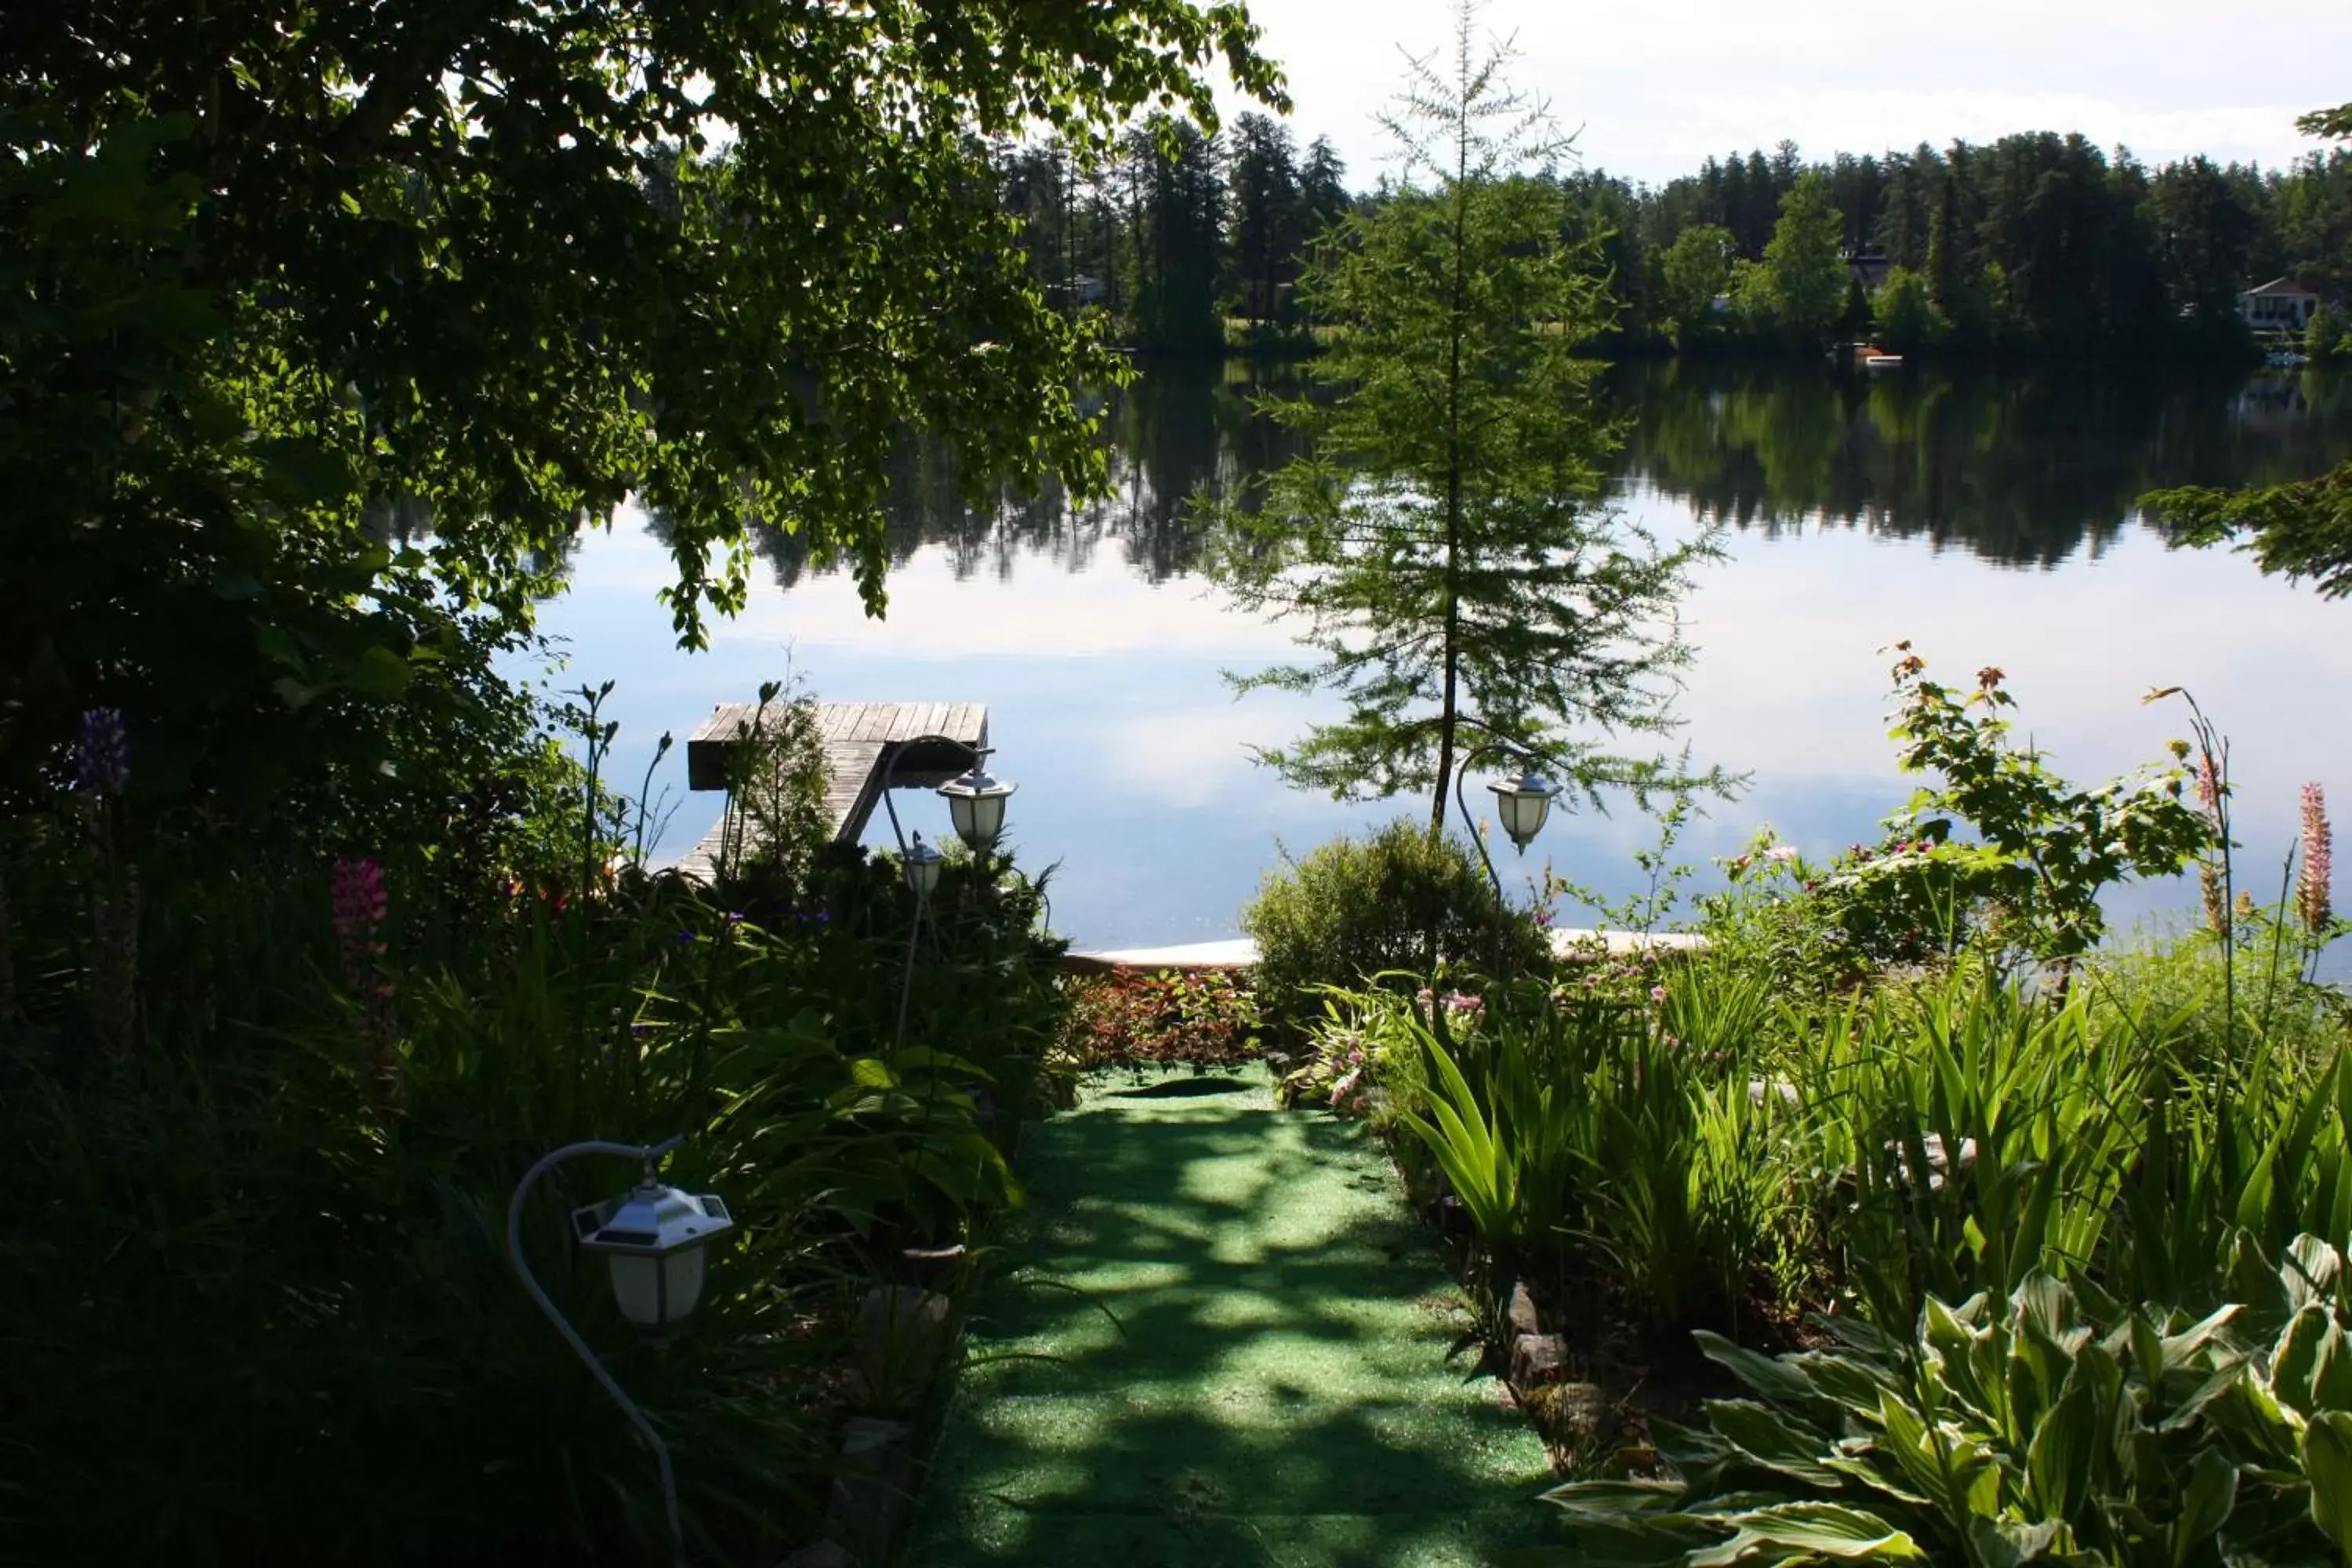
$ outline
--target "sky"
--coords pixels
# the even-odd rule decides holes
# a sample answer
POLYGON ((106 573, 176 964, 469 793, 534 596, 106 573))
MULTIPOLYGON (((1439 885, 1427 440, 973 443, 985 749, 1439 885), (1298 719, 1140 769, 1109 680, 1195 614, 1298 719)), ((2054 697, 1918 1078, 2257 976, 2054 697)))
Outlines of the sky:
MULTIPOLYGON (((2297 114, 2352 100, 2352 5, 2303 0, 1969 0, 1964 5, 1852 4, 1852 0, 1665 0, 1603 5, 1554 0, 1491 0, 1479 19, 1482 35, 1517 35, 1513 83, 1547 98, 1565 130, 1577 130, 1586 164, 1654 184, 1696 169, 1706 156, 1793 140, 1807 157, 1991 140, 2018 131, 2079 131, 2105 148, 2124 144, 2151 165, 2191 153, 2275 166, 2316 145, 2293 129, 2297 114)), ((1350 186, 1371 186, 1387 161, 1386 139, 1372 121, 1404 79, 1400 44, 1423 55, 1449 44, 1452 9, 1445 0, 1248 0, 1266 52, 1286 69, 1298 142, 1328 133, 1347 161, 1350 186)))

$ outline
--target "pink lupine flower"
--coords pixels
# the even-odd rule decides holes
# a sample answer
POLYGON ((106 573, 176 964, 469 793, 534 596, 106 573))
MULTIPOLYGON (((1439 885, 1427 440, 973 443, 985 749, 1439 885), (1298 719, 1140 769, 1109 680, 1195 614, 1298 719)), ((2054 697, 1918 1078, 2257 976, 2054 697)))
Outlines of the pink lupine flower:
POLYGON ((2301 804, 2301 864, 2296 897, 2296 910, 2307 931, 2317 935, 2332 921, 2332 833, 2321 784, 2315 782, 2303 785, 2301 804))
POLYGON ((2221 790, 2215 759, 2210 752, 2200 752, 2198 765, 2195 788, 2197 799, 2210 816, 2217 816, 2221 790))
POLYGON ((344 979, 352 995, 362 1004, 361 1035, 367 1052, 368 1075, 380 1107, 388 1113, 397 1109, 401 1093, 394 982, 380 962, 386 948, 379 934, 389 906, 382 867, 371 858, 339 858, 335 864, 331 894, 331 921, 339 940, 344 979))
POLYGON ((383 921, 387 908, 387 897, 381 866, 371 858, 339 858, 335 863, 331 896, 332 922, 338 936, 347 943, 370 940, 383 921))

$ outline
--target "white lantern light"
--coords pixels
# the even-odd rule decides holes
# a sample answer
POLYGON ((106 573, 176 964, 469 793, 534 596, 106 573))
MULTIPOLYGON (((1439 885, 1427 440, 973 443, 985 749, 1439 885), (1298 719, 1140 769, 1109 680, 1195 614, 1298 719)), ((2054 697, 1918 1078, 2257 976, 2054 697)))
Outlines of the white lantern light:
POLYGON ((1497 781, 1486 786, 1496 795, 1499 824, 1521 853, 1543 827, 1552 799, 1559 790, 1529 766, 1517 780, 1497 781))
POLYGON ((604 1255, 617 1306, 629 1321, 657 1332, 665 1331, 695 1310, 705 1281, 709 1244, 735 1227, 723 1202, 717 1194, 691 1194, 648 1179, 623 1196, 574 1211, 574 1231, 582 1249, 604 1255))
POLYGON ((955 831, 976 854, 994 846, 1003 830, 1007 801, 1018 785, 993 778, 984 770, 984 752, 966 773, 939 787, 937 793, 948 800, 955 831))
POLYGON ((937 886, 945 857, 934 847, 927 843, 919 832, 914 834, 905 857, 906 873, 910 886, 919 899, 927 899, 937 886))

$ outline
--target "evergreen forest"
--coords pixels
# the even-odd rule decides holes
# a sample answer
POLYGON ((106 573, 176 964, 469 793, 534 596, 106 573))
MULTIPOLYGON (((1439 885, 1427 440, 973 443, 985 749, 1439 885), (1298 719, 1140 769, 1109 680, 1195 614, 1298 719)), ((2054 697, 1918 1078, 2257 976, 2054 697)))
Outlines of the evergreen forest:
MULTIPOLYGON (((2252 346, 2237 311, 2241 290, 2285 276, 2334 300, 2352 289, 2352 150, 2334 146, 2272 169, 2194 156, 2154 166, 2076 134, 2044 132, 1808 161, 1792 142, 1707 162, 1656 187, 1565 160, 1527 177, 1557 192, 1559 227, 1622 302, 1606 346, 1616 352, 1785 352, 1872 334, 1897 352, 2019 361, 2053 356, 2205 358, 2244 355, 2252 346)), ((1069 310, 1103 310, 1120 341, 1139 349, 1178 353, 1312 343, 1317 327, 1296 285, 1337 218, 1395 199, 1392 179, 1352 180, 1328 137, 1301 144, 1287 124, 1247 112, 1213 135, 1175 120, 1140 124, 1093 160, 1055 142, 1000 143, 992 157, 1004 209, 1023 222, 1023 249, 1045 292, 1069 310)), ((2331 352, 2344 331, 2326 310, 2313 343, 2331 352)))

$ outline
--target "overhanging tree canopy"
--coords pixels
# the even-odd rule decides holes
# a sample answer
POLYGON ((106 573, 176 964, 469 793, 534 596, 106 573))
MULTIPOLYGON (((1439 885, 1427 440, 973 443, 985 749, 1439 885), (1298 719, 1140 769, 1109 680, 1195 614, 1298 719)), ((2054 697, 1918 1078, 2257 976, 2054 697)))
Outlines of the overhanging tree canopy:
POLYGON ((699 640, 705 610, 740 603, 746 525, 764 521, 796 532, 815 558, 852 563, 870 611, 884 607, 882 502, 888 450, 909 424, 951 445, 968 475, 1087 484, 1098 462, 1074 387, 1116 363, 1038 297, 987 178, 986 137, 1034 132, 1099 147, 1142 108, 1214 118, 1205 71, 1221 60, 1247 92, 1279 99, 1242 5, 1157 0, 594 0, 552 6, 511 0, 320 0, 299 6, 97 0, 0 7, 0 493, 11 498, 0 568, 0 721, 18 759, 67 733, 78 707, 150 700, 189 734, 276 721, 286 708, 407 690, 424 656, 454 658, 447 608, 487 605, 515 626, 577 530, 632 494, 665 516, 677 570, 669 602, 682 640, 699 640), (153 695, 202 665, 205 689, 153 695))
POLYGON ((337 0, 294 9, 118 0, 107 5, 11 6, 0 26, 0 72, 17 158, 99 147, 128 120, 184 115, 187 132, 158 153, 158 174, 190 176, 193 221, 174 261, 188 287, 270 317, 275 349, 352 395, 364 412, 368 478, 425 498, 448 562, 481 590, 497 590, 499 563, 556 543, 631 489, 674 520, 682 631, 706 597, 730 600, 704 569, 706 547, 735 538, 747 513, 783 522, 856 561, 869 603, 881 602, 881 458, 900 420, 919 421, 961 446, 978 473, 1083 467, 1083 427, 1067 385, 1103 364, 1024 284, 974 138, 1037 127, 1096 144, 1136 107, 1156 101, 1214 119, 1202 69, 1220 57, 1248 90, 1276 92, 1242 5, 1142 0, 1078 5, 1046 0, 615 0, 563 6, 441 0, 395 6, 337 0))

